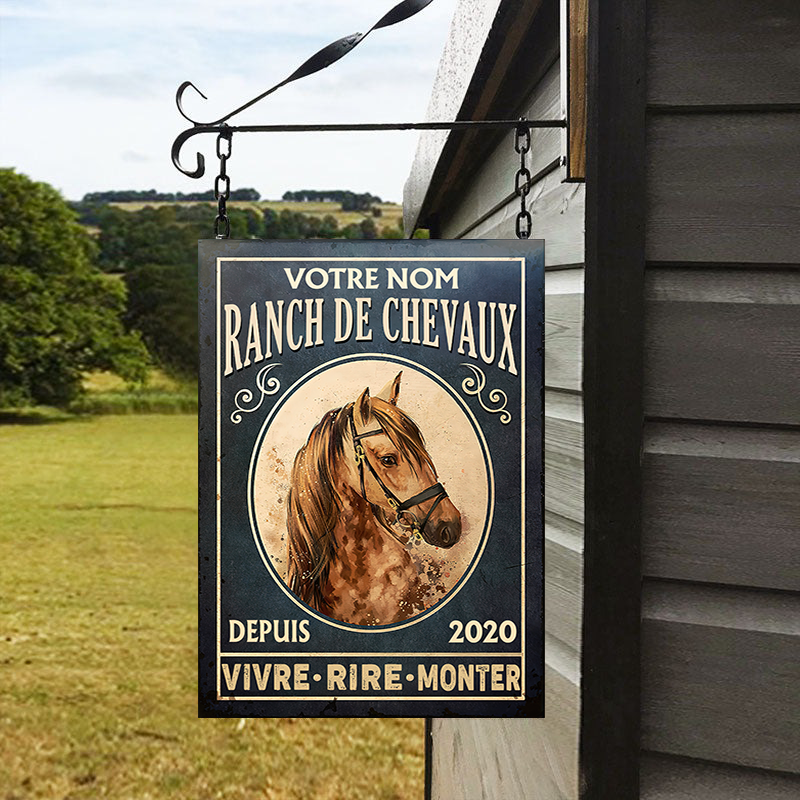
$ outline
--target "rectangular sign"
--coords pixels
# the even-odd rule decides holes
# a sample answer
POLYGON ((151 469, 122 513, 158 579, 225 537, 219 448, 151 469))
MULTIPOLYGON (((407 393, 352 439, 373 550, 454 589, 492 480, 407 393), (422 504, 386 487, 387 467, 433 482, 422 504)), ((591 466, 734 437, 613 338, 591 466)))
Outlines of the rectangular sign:
POLYGON ((542 467, 543 242, 539 241, 213 241, 200 242, 200 716, 543 716, 542 467))

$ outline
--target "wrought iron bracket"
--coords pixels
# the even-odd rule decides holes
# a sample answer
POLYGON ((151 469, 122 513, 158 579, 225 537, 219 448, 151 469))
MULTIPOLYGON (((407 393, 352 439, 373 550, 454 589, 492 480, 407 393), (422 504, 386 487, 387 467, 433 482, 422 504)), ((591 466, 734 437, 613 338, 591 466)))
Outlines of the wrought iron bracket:
MULTIPOLYGON (((205 157, 198 151, 196 155, 196 164, 194 168, 183 167, 180 160, 180 150, 191 137, 202 134, 211 134, 218 135, 223 129, 233 133, 319 132, 399 131, 408 130, 468 130, 517 129, 520 123, 518 119, 511 120, 464 120, 433 122, 367 123, 349 124, 285 124, 228 126, 224 125, 197 125, 182 132, 177 136, 172 146, 171 156, 174 166, 181 172, 191 178, 201 178, 205 173, 205 157)), ((566 120, 556 119, 554 120, 525 120, 528 128, 566 128, 566 120)))
MULTIPOLYGON (((223 116, 211 121, 203 122, 189 116, 184 107, 184 94, 191 88, 204 99, 208 98, 190 81, 182 82, 176 93, 176 103, 179 113, 193 125, 179 134, 173 142, 171 153, 173 165, 183 174, 192 178, 201 178, 205 173, 205 158, 198 150, 194 168, 182 166, 180 154, 183 146, 191 137, 203 134, 213 134, 217 136, 224 130, 231 133, 292 132, 388 131, 399 130, 460 130, 517 128, 520 120, 463 120, 439 122, 421 122, 301 125, 297 124, 253 125, 227 125, 229 120, 291 82, 304 78, 330 66, 351 51, 373 31, 399 23, 415 15, 429 5, 434 0, 402 0, 365 33, 355 33, 337 40, 324 47, 308 59, 289 76, 259 95, 223 116)), ((526 120, 529 128, 566 128, 566 120, 526 120)))

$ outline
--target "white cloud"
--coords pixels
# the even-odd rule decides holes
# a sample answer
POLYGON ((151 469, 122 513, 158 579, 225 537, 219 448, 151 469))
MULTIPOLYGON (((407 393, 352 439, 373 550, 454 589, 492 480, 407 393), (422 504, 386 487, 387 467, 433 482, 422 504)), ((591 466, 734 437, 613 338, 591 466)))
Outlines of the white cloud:
MULTIPOLYGON (((187 95, 187 108, 200 119, 221 116, 288 75, 318 48, 339 37, 368 27, 395 4, 394 0, 366 3, 349 0, 241 0, 226 7, 211 1, 125 4, 94 0, 37 2, 7 2, 0 7, 2 48, 0 67, 0 114, 16 123, 0 129, 2 160, 37 179, 51 182, 73 199, 93 190, 124 188, 194 191, 211 187, 213 172, 197 182, 184 177, 170 164, 169 153, 175 135, 187 125, 174 106, 174 92, 183 80, 192 80, 210 99, 187 95)), ((351 122, 422 119, 456 0, 436 0, 415 18, 374 33, 347 56, 328 69, 284 88, 235 119, 238 123, 351 122)), ((418 138, 414 133, 237 135, 229 167, 233 186, 254 186, 266 196, 278 196, 286 189, 307 186, 367 190, 399 201, 418 138)), ((194 138, 185 149, 185 161, 194 162, 194 143, 199 144, 214 171, 212 136, 194 138)))
MULTIPOLYGON (((393 0, 374 0, 370 3, 347 0, 242 0, 226 5, 216 0, 175 0, 169 3, 147 0, 134 4, 110 3, 106 0, 46 0, 35 2, 17 0, 0 4, 0 19, 45 20, 86 30, 115 27, 123 28, 130 32, 138 30, 147 33, 167 29, 188 32, 200 30, 223 33, 233 31, 259 33, 272 37, 285 35, 330 36, 326 41, 367 29, 397 3, 393 0)), ((431 6, 421 11, 429 17, 441 15, 442 0, 435 0, 431 6)))
POLYGON ((63 72, 53 77, 50 84, 57 89, 63 89, 81 92, 88 92, 102 97, 134 99, 149 96, 148 76, 143 73, 116 73, 99 74, 94 71, 85 71, 75 70, 63 72))
POLYGON ((127 150, 122 152, 121 159, 124 161, 132 163, 144 163, 152 160, 151 156, 135 151, 127 150))

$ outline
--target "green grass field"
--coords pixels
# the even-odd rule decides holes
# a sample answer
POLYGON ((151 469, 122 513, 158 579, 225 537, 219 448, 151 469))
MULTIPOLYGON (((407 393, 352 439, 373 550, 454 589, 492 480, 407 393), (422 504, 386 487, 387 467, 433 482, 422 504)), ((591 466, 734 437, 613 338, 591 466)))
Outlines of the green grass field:
POLYGON ((0 458, 3 495, 0 516, 0 800, 109 798, 155 800, 162 798, 272 798, 349 800, 421 798, 424 762, 421 720, 246 720, 197 720, 196 715, 196 418, 190 415, 89 417, 38 424, 0 424, 0 458))

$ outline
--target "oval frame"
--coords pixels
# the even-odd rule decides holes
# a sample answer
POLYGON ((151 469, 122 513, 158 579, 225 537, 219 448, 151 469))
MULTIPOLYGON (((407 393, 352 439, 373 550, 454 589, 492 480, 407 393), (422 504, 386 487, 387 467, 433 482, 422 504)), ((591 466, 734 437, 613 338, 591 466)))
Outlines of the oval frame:
POLYGON ((465 585, 474 571, 484 551, 494 515, 495 486, 491 456, 483 431, 471 410, 458 392, 438 375, 423 365, 406 358, 378 353, 361 353, 356 355, 344 356, 324 363, 303 375, 284 392, 272 408, 260 428, 254 444, 249 464, 247 481, 248 515, 252 534, 259 554, 273 580, 297 606, 319 621, 336 628, 361 633, 384 633, 409 627, 429 618, 449 603, 465 585), (479 544, 467 568, 457 582, 444 598, 425 611, 399 623, 375 626, 360 626, 335 620, 314 610, 293 593, 278 573, 264 545, 255 516, 255 469, 262 446, 270 426, 287 400, 311 378, 339 364, 356 361, 383 361, 401 366, 405 365, 417 370, 431 379, 451 395, 460 407, 471 424, 481 448, 486 470, 488 491, 486 515, 479 544))

